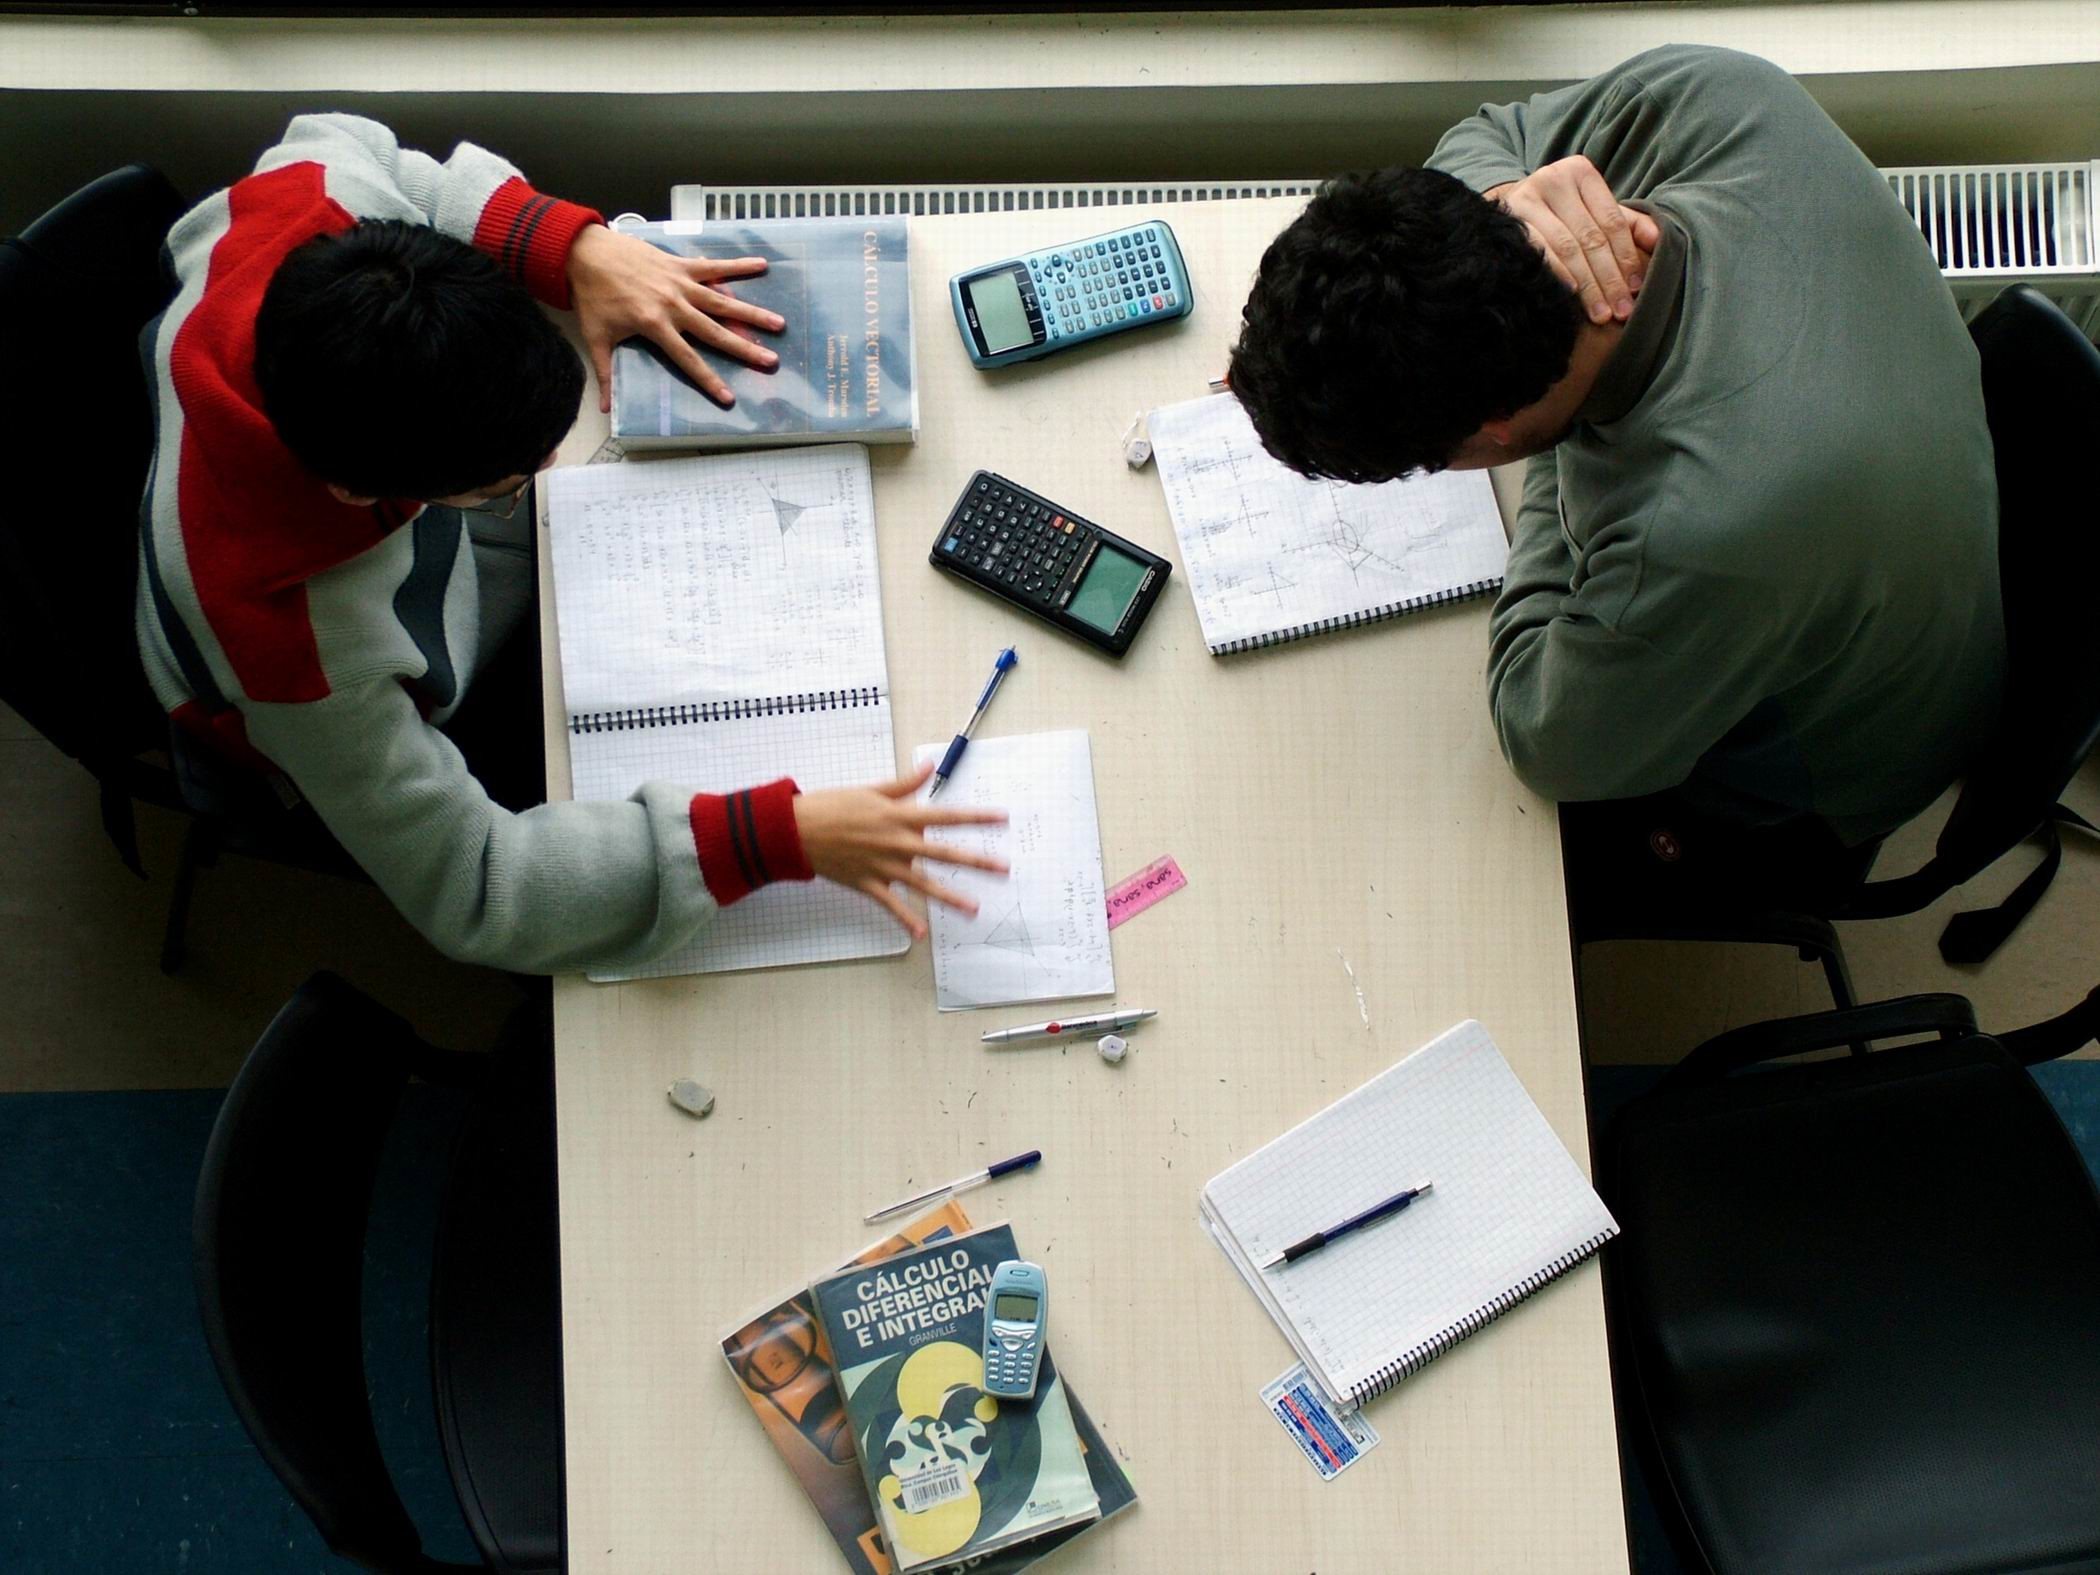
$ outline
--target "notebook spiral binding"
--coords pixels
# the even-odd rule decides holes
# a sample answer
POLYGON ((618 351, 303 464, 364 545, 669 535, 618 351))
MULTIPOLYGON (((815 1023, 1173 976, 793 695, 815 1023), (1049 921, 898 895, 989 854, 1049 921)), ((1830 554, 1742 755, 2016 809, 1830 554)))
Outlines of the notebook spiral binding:
POLYGON ((883 696, 878 688, 868 687, 742 700, 634 708, 571 716, 568 729, 574 735, 725 721, 807 712, 841 710, 882 704, 883 696))
POLYGON ((1381 622, 1432 606, 1471 599, 1494 592, 1503 582, 1497 577, 1448 588, 1357 612, 1322 619, 1259 635, 1241 637, 1209 647, 1212 655, 1226 655, 1273 646, 1320 634, 1381 622))
POLYGON ((1617 1233, 1613 1231, 1595 1235, 1507 1291, 1372 1374, 1367 1381, 1351 1390, 1350 1400, 1356 1408, 1387 1391, 1465 1339, 1479 1331, 1594 1254, 1617 1233))

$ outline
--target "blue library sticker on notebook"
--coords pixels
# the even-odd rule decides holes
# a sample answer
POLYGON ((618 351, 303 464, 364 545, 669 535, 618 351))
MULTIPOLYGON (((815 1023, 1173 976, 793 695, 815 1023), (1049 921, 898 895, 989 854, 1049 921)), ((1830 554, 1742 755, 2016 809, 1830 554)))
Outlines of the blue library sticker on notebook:
POLYGON ((1336 1412, 1301 1363, 1262 1388, 1262 1400, 1326 1481, 1333 1478, 1380 1442, 1380 1436, 1359 1412, 1336 1412))

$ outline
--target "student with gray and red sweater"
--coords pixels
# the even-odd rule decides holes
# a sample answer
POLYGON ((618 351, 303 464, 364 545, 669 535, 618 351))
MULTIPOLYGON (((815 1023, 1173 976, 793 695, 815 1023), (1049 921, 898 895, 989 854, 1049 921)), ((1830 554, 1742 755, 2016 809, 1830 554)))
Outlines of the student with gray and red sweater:
POLYGON ((168 236, 179 293, 148 339, 158 409, 158 447, 143 505, 138 631, 147 674, 170 715, 188 781, 268 783, 287 803, 303 801, 412 922, 446 954, 524 972, 632 968, 687 942, 719 909, 772 880, 827 877, 880 901, 916 936, 925 930, 891 883, 969 908, 916 865, 917 858, 1000 867, 925 838, 929 825, 1000 817, 914 804, 915 779, 803 795, 786 779, 723 796, 649 782, 626 803, 542 803, 515 813, 492 799, 444 728, 531 604, 528 486, 573 423, 584 378, 574 351, 537 303, 574 310, 604 398, 613 344, 644 334, 720 401, 731 397, 688 338, 765 367, 777 359, 716 319, 777 330, 779 319, 710 286, 764 269, 762 260, 680 260, 605 227, 597 212, 536 193, 507 162, 465 143, 443 162, 399 146, 387 128, 353 116, 299 116, 250 175, 185 215, 168 236))

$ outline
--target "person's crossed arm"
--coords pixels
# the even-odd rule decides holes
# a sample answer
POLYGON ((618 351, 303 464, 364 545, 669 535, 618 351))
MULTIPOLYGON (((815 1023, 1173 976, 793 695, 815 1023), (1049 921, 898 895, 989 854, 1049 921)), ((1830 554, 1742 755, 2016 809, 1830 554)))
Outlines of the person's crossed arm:
POLYGON ((1652 216, 1620 206, 1594 164, 1585 156, 1575 155, 1545 165, 1520 180, 1502 183, 1481 193, 1486 200, 1496 201, 1524 224, 1559 279, 1578 292, 1590 321, 1601 323, 1629 318, 1660 231, 1652 216))

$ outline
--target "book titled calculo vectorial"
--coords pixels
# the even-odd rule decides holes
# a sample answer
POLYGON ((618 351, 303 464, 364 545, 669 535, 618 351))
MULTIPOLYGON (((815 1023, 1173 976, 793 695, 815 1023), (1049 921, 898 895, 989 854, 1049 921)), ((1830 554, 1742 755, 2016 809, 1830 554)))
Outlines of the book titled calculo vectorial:
POLYGON ((645 340, 630 340, 615 349, 611 435, 628 448, 710 448, 824 441, 909 442, 916 440, 918 414, 909 279, 909 232, 905 218, 771 219, 755 224, 709 223, 697 234, 690 223, 621 222, 619 228, 677 256, 767 259, 767 272, 714 286, 783 317, 785 327, 767 333, 721 318, 725 327, 776 352, 779 365, 764 372, 704 345, 699 351, 730 387, 736 402, 726 410, 696 388, 645 340))
POLYGON ((897 1571, 951 1564, 1099 1518, 1101 1509, 1061 1379, 1047 1350, 1041 1359, 1037 1393, 1028 1401, 999 1400, 984 1391, 981 1347, 987 1290, 997 1263, 1019 1257, 1010 1228, 1001 1223, 824 1279, 811 1287, 838 1373, 861 1470, 897 1571))

